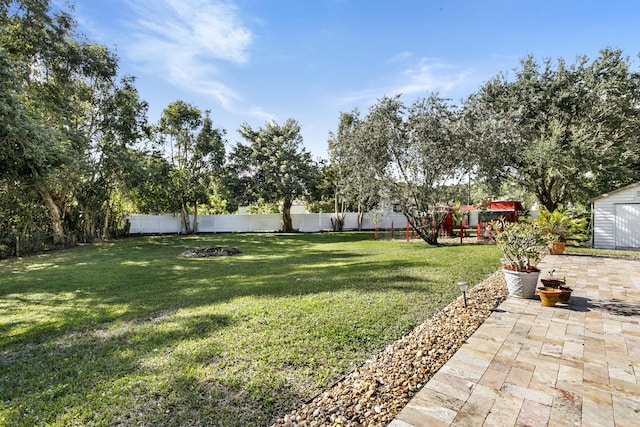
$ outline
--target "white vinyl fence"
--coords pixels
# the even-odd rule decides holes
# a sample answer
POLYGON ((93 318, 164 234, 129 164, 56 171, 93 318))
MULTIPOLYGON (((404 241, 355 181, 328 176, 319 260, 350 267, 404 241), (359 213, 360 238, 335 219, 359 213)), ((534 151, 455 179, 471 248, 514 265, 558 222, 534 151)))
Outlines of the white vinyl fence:
MULTIPOLYGON (((276 232, 282 230, 281 214, 231 214, 227 215, 198 215, 198 232, 208 233, 223 232, 255 232, 259 231, 276 232)), ((153 215, 131 214, 124 217, 130 224, 129 234, 178 234, 184 232, 180 215, 153 215)), ((301 232, 314 232, 332 230, 331 219, 335 215, 331 213, 314 213, 312 214, 292 214, 293 228, 301 232)), ((381 217, 378 227, 382 229, 394 227, 403 228, 407 222, 403 214, 388 214, 381 217)), ((357 229, 357 213, 346 213, 344 229, 357 229)), ((365 214, 363 221, 363 230, 374 230, 373 214, 365 214)), ((193 226, 193 215, 190 219, 193 226)))

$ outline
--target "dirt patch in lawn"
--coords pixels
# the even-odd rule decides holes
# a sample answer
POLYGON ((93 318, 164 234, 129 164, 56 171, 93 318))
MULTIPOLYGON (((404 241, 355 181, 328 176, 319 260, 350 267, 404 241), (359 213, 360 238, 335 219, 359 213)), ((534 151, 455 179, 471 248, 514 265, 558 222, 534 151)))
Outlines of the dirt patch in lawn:
POLYGON ((238 249, 234 248, 221 247, 217 246, 218 247, 212 247, 193 249, 188 250, 179 255, 179 257, 186 258, 199 258, 219 256, 229 256, 237 254, 241 252, 238 249))

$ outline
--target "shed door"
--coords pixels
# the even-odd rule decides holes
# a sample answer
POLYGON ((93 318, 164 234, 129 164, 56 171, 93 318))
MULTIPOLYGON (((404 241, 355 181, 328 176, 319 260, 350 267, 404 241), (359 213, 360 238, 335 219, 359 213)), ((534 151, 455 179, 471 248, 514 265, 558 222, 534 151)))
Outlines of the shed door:
POLYGON ((640 248, 640 203, 630 203, 628 204, 616 204, 615 213, 616 224, 615 233, 615 248, 640 248))

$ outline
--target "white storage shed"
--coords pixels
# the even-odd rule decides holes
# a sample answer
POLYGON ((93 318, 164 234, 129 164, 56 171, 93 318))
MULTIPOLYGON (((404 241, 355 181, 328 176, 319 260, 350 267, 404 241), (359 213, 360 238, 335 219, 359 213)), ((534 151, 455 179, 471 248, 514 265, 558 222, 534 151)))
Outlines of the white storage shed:
POLYGON ((640 182, 630 185, 602 195, 592 200, 592 247, 606 249, 640 249, 640 182))

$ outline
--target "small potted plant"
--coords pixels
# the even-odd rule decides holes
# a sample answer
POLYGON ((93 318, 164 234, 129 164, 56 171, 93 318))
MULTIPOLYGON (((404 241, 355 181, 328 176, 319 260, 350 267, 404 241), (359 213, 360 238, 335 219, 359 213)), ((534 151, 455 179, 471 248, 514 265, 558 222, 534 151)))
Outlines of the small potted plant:
POLYGON ((505 260, 502 270, 511 296, 523 298, 534 298, 540 271, 535 266, 546 246, 546 240, 544 235, 534 223, 518 222, 511 223, 503 221, 494 222, 496 246, 502 251, 505 260))
POLYGON ((567 303, 569 300, 573 289, 566 286, 566 278, 560 279, 554 277, 555 269, 548 272, 548 278, 541 279, 543 286, 538 288, 538 291, 542 298, 543 293, 548 292, 546 290, 557 289, 559 294, 557 302, 562 303, 567 303))
POLYGON ((539 216, 535 221, 541 231, 547 235, 548 239, 548 250, 551 255, 559 255, 564 252, 567 240, 581 240, 585 238, 584 233, 587 223, 586 219, 582 218, 574 218, 569 213, 562 209, 557 209, 551 212, 543 207, 540 211, 539 216))

